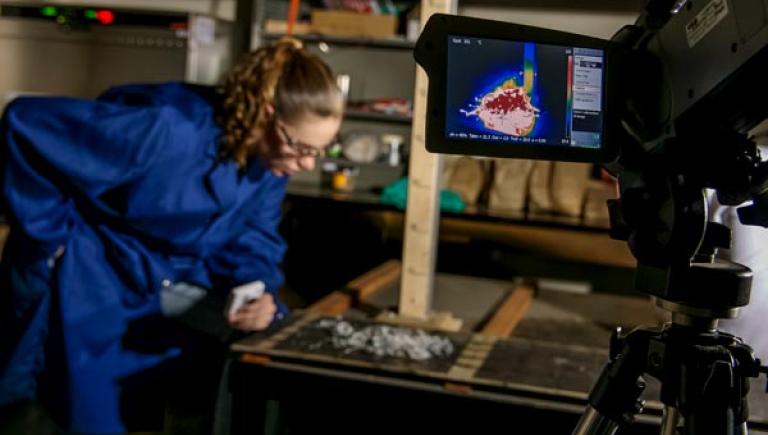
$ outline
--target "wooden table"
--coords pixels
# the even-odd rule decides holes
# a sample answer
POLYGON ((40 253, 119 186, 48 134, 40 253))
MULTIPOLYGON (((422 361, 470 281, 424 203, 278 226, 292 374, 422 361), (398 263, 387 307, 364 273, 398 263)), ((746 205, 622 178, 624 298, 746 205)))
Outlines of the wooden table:
MULTIPOLYGON (((334 426, 323 421, 339 419, 338 433, 369 433, 376 428, 364 421, 393 418, 415 420, 401 423, 412 430, 433 428, 442 432, 452 426, 463 427, 476 425, 472 420, 428 423, 447 411, 449 415, 468 408, 483 421, 482 425, 495 426, 500 419, 499 408, 512 415, 538 414, 542 418, 557 414, 560 431, 574 425, 577 414, 583 410, 588 389, 607 356, 606 352, 577 345, 564 348, 553 343, 542 343, 527 339, 500 340, 477 335, 450 335, 462 349, 454 360, 431 365, 386 361, 373 361, 360 358, 335 356, 291 348, 290 336, 312 328, 318 318, 313 315, 302 315, 295 319, 294 323, 267 338, 245 340, 235 345, 235 351, 244 352, 233 373, 236 433, 259 433, 252 423, 259 420, 253 412, 263 406, 263 399, 272 399, 305 412, 317 407, 323 410, 313 417, 314 423, 294 420, 288 423, 292 430, 304 434, 315 428, 319 434, 334 426), (482 403, 493 403, 494 417, 483 415, 482 403)), ((385 432, 394 431, 398 425, 384 420, 385 432)))
MULTIPOLYGON (((610 327, 619 324, 627 327, 654 322, 654 313, 648 300, 607 295, 577 295, 541 291, 536 298, 528 297, 525 284, 444 275, 437 278, 435 307, 453 306, 454 313, 469 320, 459 333, 441 333, 452 341, 458 351, 450 358, 421 363, 393 358, 378 358, 357 354, 341 355, 323 347, 311 349, 306 340, 316 334, 319 320, 339 315, 363 325, 372 322, 365 314, 392 301, 398 263, 392 261, 350 283, 347 289, 334 293, 269 333, 251 336, 234 344, 233 351, 239 356, 232 375, 235 433, 281 433, 280 428, 291 433, 401 433, 428 432, 469 433, 494 432, 556 434, 569 434, 587 403, 587 394, 606 361, 610 327), (460 289, 473 295, 460 307, 455 298, 460 289), (490 307, 484 316, 482 304, 490 307), (253 423, 266 420, 265 426, 253 423)), ((651 381, 645 395, 648 400, 645 411, 628 433, 656 433, 662 405, 652 399, 658 396, 658 386, 651 381)), ((761 386, 755 383, 751 398, 753 419, 759 428, 768 428, 768 409, 761 386)))

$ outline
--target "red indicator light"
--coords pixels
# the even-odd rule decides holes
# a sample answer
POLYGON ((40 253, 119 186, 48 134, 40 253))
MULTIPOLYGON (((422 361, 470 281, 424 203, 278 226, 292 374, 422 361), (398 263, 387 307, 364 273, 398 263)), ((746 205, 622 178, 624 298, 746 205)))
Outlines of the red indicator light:
POLYGON ((112 11, 108 10, 100 10, 96 12, 96 18, 100 23, 104 25, 108 25, 114 22, 114 14, 112 11))
POLYGON ((174 31, 185 30, 186 30, 188 26, 186 22, 172 22, 169 26, 170 29, 174 31))

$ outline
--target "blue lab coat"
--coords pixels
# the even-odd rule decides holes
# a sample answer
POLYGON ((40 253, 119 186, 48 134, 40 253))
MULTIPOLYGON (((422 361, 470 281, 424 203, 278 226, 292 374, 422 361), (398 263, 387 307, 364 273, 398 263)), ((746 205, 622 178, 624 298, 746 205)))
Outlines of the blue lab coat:
POLYGON ((95 100, 32 97, 15 99, 7 108, 0 123, 2 158, 1 182, 4 211, 13 227, 0 265, 0 405, 35 397, 65 419, 68 430, 89 433, 118 433, 124 430, 119 411, 122 379, 180 355, 175 347, 150 352, 131 350, 122 341, 130 322, 160 313, 159 292, 163 286, 182 281, 222 291, 243 283, 261 279, 273 294, 284 281, 279 267, 286 245, 277 230, 287 178, 276 177, 256 160, 243 171, 232 160, 218 158, 219 131, 214 112, 219 97, 211 89, 178 83, 155 85, 132 85, 113 88, 95 100))

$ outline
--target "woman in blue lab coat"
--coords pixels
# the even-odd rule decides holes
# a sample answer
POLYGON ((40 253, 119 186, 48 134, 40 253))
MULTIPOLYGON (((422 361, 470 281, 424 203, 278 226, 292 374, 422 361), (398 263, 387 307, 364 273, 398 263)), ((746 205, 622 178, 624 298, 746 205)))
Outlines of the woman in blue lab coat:
POLYGON ((162 333, 141 323, 162 313, 164 295, 178 283, 187 283, 225 298, 230 288, 257 280, 265 282, 267 294, 225 319, 234 330, 261 330, 287 311, 275 294, 283 279, 279 266, 286 246, 277 231, 287 177, 298 170, 312 169, 315 159, 336 136, 342 117, 342 99, 329 67, 294 41, 284 41, 246 55, 231 72, 221 90, 178 83, 114 87, 95 100, 43 97, 18 98, 8 106, 0 124, 2 199, 11 232, 4 250, 0 278, 0 406, 36 399, 69 431, 88 433, 121 433, 125 428, 121 414, 127 382, 138 373, 183 356, 183 347, 155 343, 162 333))

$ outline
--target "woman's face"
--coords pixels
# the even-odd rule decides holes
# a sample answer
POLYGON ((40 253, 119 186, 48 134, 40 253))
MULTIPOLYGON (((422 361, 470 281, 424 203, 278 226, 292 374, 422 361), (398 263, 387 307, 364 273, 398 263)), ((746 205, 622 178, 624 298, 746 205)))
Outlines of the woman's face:
POLYGON ((276 176, 289 176, 301 170, 312 170, 315 165, 316 158, 322 156, 327 148, 336 142, 337 134, 342 120, 337 117, 322 117, 309 114, 292 123, 288 123, 279 119, 275 119, 273 136, 275 143, 271 144, 274 151, 270 156, 265 159, 268 167, 276 176))

